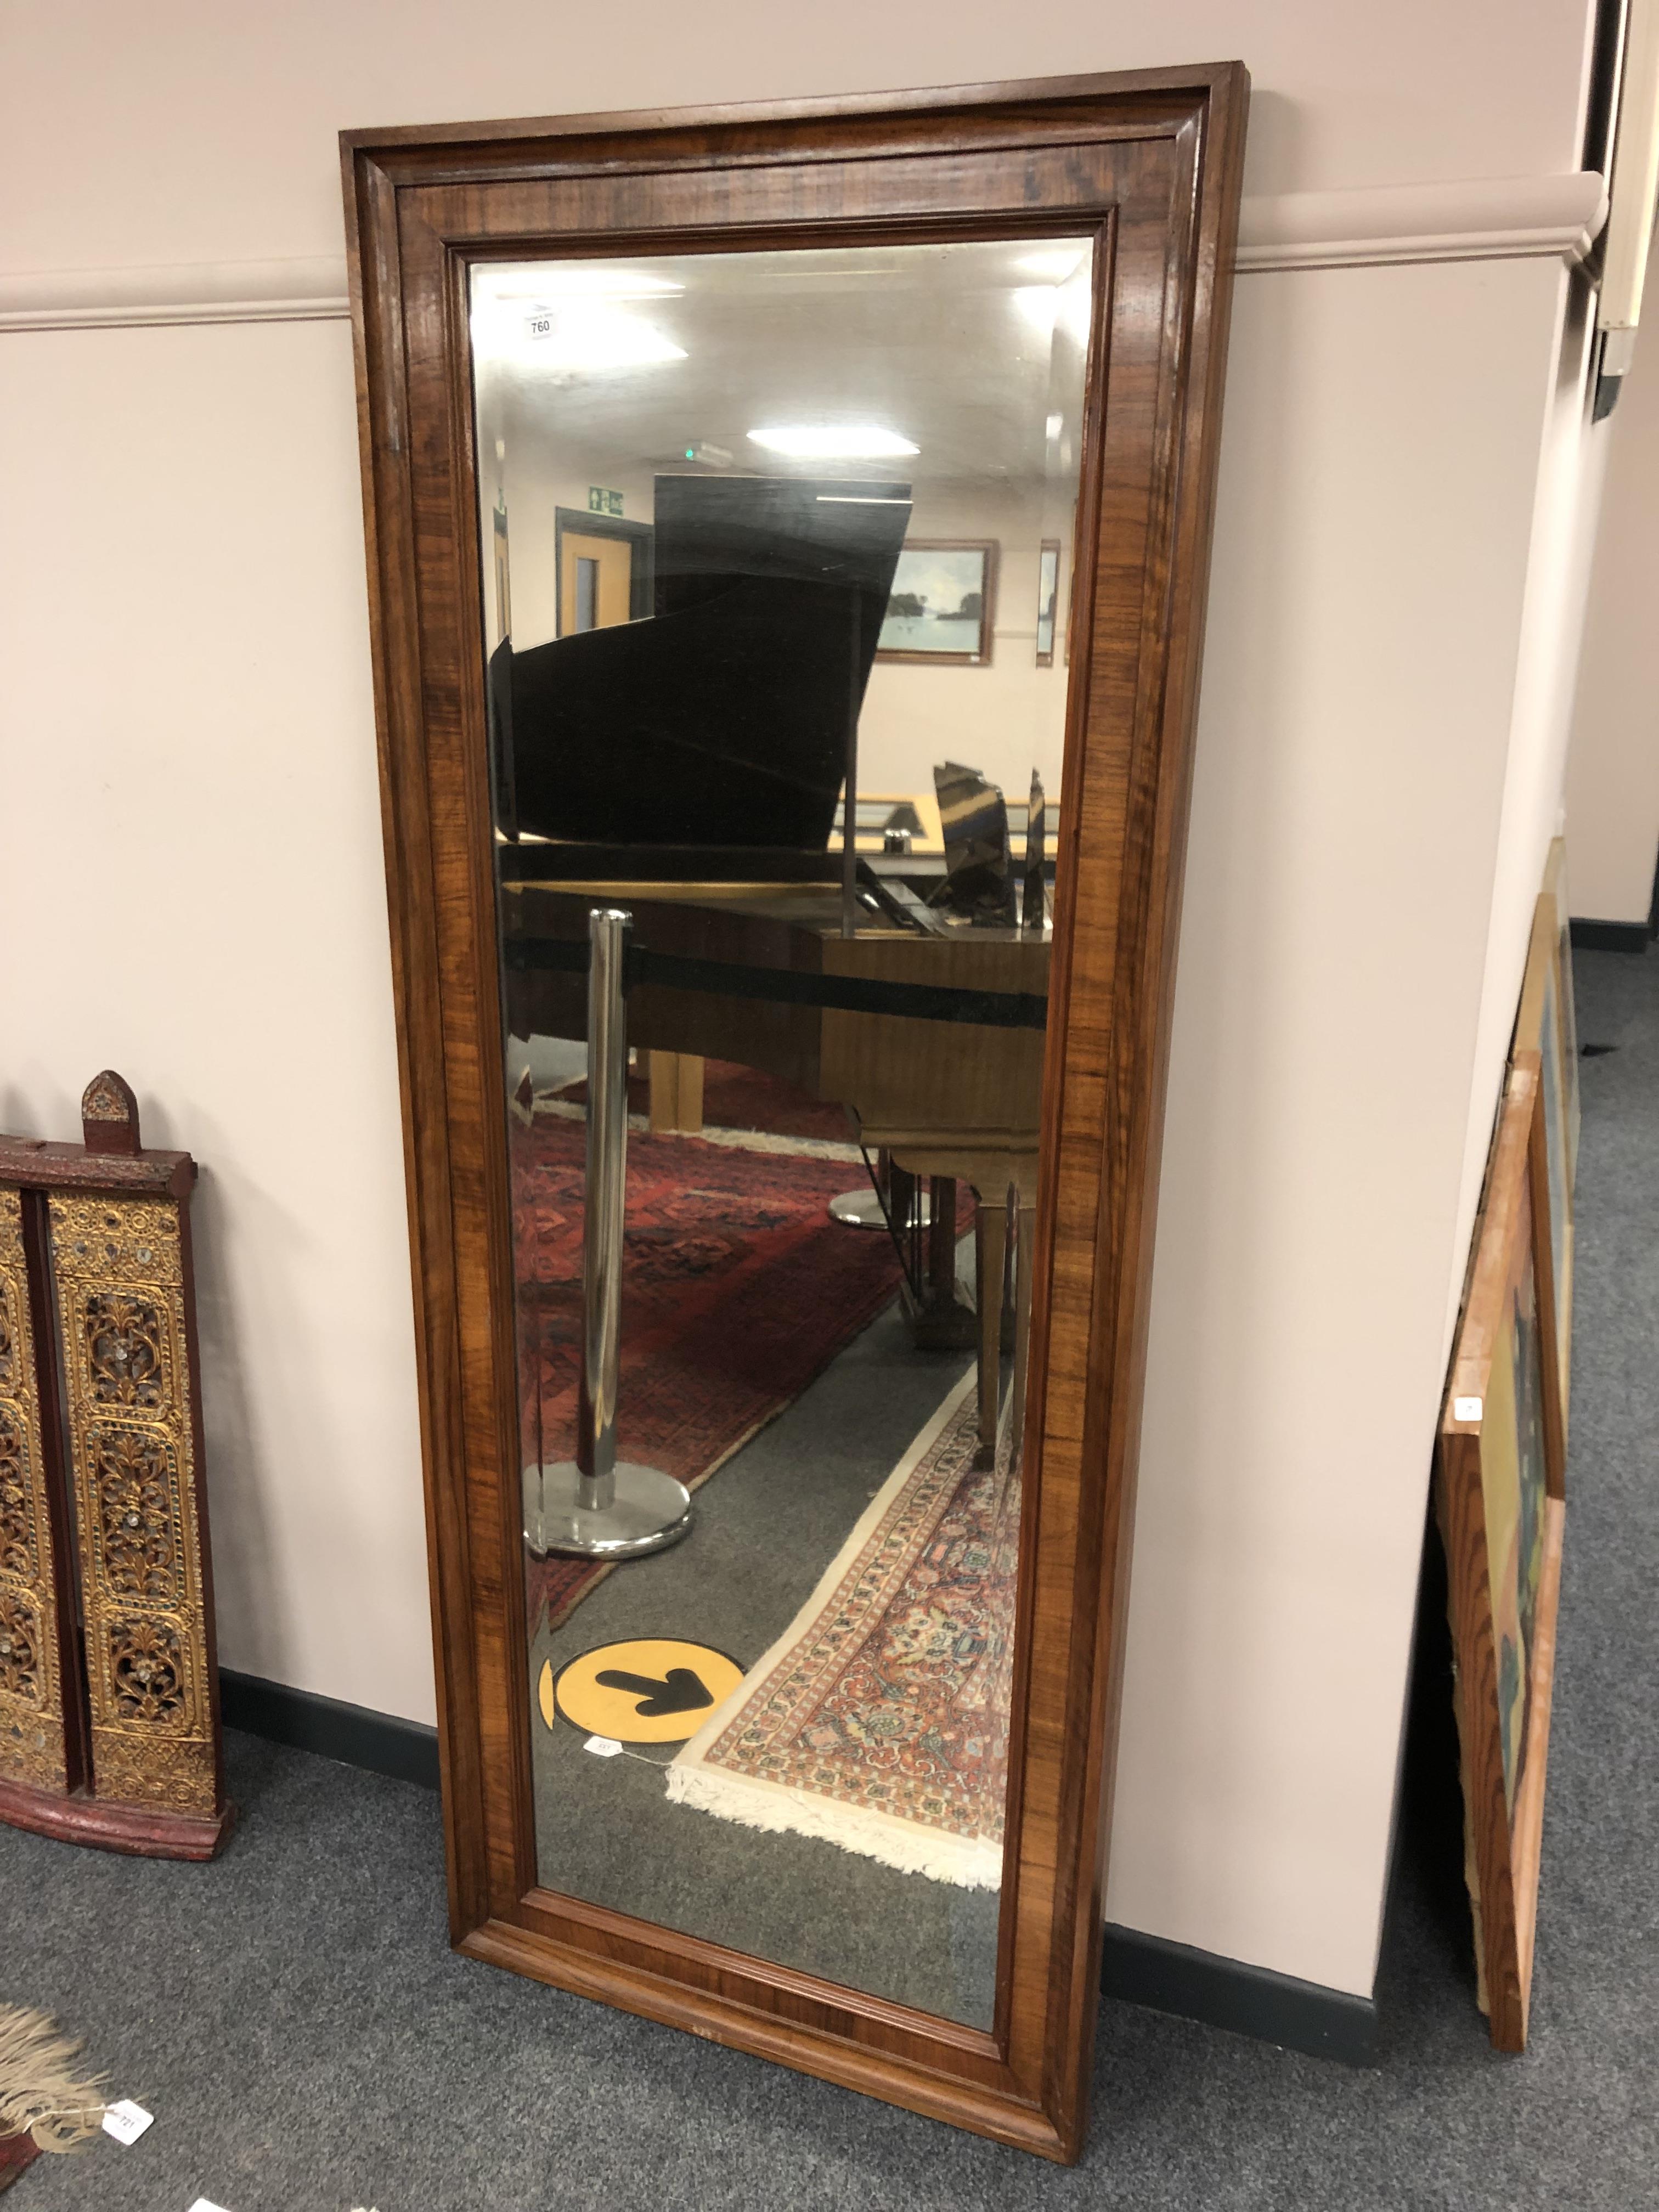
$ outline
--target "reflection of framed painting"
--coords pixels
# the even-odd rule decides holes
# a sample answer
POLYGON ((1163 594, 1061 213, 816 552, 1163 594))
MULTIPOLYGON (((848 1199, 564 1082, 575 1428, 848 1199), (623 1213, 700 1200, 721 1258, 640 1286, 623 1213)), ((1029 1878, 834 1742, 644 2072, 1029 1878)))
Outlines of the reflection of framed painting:
POLYGON ((1547 889, 1537 900, 1513 1048, 1516 1056, 1536 1052, 1540 1061, 1540 1107, 1547 1176, 1546 1196, 1563 1406, 1566 1407, 1569 1389, 1573 1269, 1572 1178, 1577 1072, 1571 1000, 1571 967, 1563 973, 1560 927, 1554 896, 1547 889))
POLYGON ((1043 540, 1039 550, 1038 601, 1036 652, 1036 665, 1042 668, 1054 665, 1061 546, 1059 540, 1043 540))
POLYGON ((1542 1206, 1546 1187, 1539 1054, 1526 1053, 1512 1066, 1499 1121, 1437 1449, 1435 1502, 1446 1553, 1466 1824, 1466 1857, 1482 1996, 1495 2046, 1510 2051, 1526 2046, 1564 1518, 1564 1455, 1548 1241, 1542 1206))
POLYGON ((878 645, 877 658, 881 660, 983 666, 991 661, 999 548, 994 541, 908 540, 901 550, 878 645))

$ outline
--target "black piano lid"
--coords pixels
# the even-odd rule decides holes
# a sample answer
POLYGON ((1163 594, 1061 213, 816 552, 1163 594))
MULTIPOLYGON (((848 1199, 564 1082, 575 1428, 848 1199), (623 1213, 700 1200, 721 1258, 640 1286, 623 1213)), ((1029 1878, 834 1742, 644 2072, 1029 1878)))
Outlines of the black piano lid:
POLYGON ((824 854, 910 508, 908 484, 847 479, 663 477, 656 480, 654 617, 565 637, 517 654, 505 640, 492 659, 489 685, 499 816, 506 831, 619 846, 702 848, 763 853, 824 854))

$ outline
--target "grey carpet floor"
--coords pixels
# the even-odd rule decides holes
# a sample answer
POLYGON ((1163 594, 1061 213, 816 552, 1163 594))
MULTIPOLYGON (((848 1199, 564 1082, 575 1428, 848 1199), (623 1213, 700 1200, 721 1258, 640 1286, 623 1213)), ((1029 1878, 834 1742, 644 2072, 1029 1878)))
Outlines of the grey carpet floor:
POLYGON ((1468 1929, 1431 1696, 1421 1698, 1398 1879, 1384 1946, 1378 2066, 1354 2071, 1121 2004, 1102 2008, 1093 2128, 1082 2166, 1065 2172, 757 2062, 454 1958, 445 1948, 438 1808, 429 1794, 238 1736, 228 1747, 244 1829, 220 1864, 204 1869, 118 1860, 0 1830, 0 1997, 48 2007, 87 2035, 115 2091, 147 2104, 157 2124, 135 2148, 38 2163, 19 2181, 7 2211, 185 2212, 199 2194, 231 2212, 526 2212, 542 2207, 823 2208, 823 2212, 1017 2212, 1043 2206, 1126 2207, 1141 2212, 1418 2212, 1418 2208, 1580 2208, 1624 2212, 1659 2205, 1659 1928, 1656 1928, 1659 1527, 1659 957, 1580 956, 1579 1036, 1617 1050, 1583 1062, 1571 1484, 1531 2051, 1518 2061, 1492 2055, 1473 2007, 1468 1929))

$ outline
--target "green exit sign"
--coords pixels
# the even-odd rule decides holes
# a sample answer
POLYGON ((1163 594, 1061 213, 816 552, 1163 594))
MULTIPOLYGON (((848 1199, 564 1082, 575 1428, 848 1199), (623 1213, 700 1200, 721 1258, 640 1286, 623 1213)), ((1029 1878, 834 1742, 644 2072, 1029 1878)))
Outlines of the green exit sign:
POLYGON ((588 508, 590 512, 621 518, 623 514, 623 494, 618 490, 590 486, 588 491, 588 508))

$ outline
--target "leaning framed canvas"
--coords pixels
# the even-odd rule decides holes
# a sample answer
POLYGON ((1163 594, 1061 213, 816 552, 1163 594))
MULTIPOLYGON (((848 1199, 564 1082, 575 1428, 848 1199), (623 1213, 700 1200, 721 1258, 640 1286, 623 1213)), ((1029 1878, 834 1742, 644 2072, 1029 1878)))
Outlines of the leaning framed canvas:
POLYGON ((1437 1446, 1435 1507, 1446 1553, 1465 1819, 1466 1869, 1474 1914, 1480 1996, 1496 2047, 1518 2051, 1527 2040, 1564 1522, 1564 1459, 1547 1235, 1540 1202, 1545 1182, 1539 1055, 1525 1053, 1512 1066, 1500 1116, 1437 1446))
POLYGON ((989 540, 907 539, 900 551, 875 655, 880 660, 981 666, 991 662, 999 552, 997 542, 989 540))

